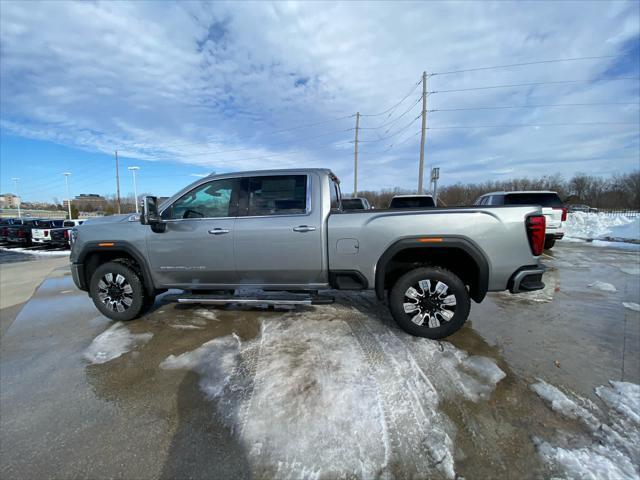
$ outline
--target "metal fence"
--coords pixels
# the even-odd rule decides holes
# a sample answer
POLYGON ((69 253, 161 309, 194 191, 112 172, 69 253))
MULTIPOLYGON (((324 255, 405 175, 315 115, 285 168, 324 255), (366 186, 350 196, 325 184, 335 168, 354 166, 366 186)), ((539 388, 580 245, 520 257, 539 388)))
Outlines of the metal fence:
MULTIPOLYGON (((21 209, 20 213, 22 218, 32 218, 61 219, 67 219, 67 212, 63 210, 49 210, 27 209, 21 209)), ((18 209, 0 209, 0 218, 18 218, 18 209)))
POLYGON ((625 209, 619 210, 611 209, 613 210, 606 210, 602 209, 598 212, 607 216, 625 216, 629 218, 635 218, 640 217, 640 211, 634 210, 625 209))

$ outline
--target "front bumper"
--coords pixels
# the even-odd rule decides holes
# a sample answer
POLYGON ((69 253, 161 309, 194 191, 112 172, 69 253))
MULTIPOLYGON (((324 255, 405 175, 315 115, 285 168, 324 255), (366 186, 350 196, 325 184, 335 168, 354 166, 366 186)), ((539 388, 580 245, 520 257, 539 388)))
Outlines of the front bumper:
POLYGON ((512 275, 509 281, 508 286, 510 293, 517 293, 534 291, 543 289, 545 285, 542 281, 542 276, 546 270, 545 265, 538 265, 536 266, 526 266, 519 269, 512 275))

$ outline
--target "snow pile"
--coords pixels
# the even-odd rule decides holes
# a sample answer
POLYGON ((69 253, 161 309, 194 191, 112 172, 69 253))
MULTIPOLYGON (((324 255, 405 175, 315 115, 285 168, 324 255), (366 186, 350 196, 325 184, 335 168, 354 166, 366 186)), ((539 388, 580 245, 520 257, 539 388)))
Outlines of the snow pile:
POLYGON ((633 311, 640 312, 640 304, 633 302, 623 302, 623 305, 624 307, 633 311))
POLYGON ((540 381, 530 388, 547 402, 552 410, 565 417, 580 422, 590 434, 591 438, 585 442, 581 439, 564 437, 560 439, 565 445, 557 446, 538 438, 534 439, 539 453, 545 461, 562 469, 567 477, 573 479, 597 479, 601 478, 622 479, 640 479, 638 467, 640 460, 640 405, 640 386, 632 383, 610 381, 611 386, 600 386, 596 388, 596 394, 603 402, 607 408, 606 416, 592 403, 578 397, 573 399, 555 387, 540 381), (602 417, 609 419, 609 425, 601 421, 602 417))
POLYGON ((617 292, 617 290, 615 286, 609 283, 604 282, 600 281, 596 281, 596 282, 589 284, 588 287, 600 291, 613 293, 617 292))
POLYGON ((118 322, 96 337, 84 353, 84 358, 90 362, 96 364, 102 364, 119 357, 128 352, 138 345, 147 343, 152 337, 153 333, 132 334, 126 326, 120 322, 118 322))
POLYGON ((567 221, 564 224, 565 238, 572 239, 600 239, 608 237, 631 239, 640 239, 640 217, 630 218, 623 215, 609 215, 598 213, 573 212, 568 215, 567 221))
POLYGON ((452 437, 455 431, 447 417, 439 411, 440 396, 461 395, 474 402, 487 397, 505 375, 489 358, 471 356, 449 344, 411 337, 349 309, 327 307, 314 313, 313 320, 301 312, 293 312, 277 319, 262 319, 260 337, 243 343, 233 335, 211 340, 195 350, 165 359, 160 366, 166 369, 191 369, 201 374, 200 387, 215 404, 220 414, 245 447, 251 464, 260 469, 261 476, 283 478, 376 478, 394 476, 394 468, 412 469, 406 476, 418 478, 455 478, 452 437), (348 321, 340 317, 348 313, 348 321))
POLYGON ((70 254, 70 250, 40 250, 24 248, 19 247, 13 248, 0 247, 0 250, 3 251, 14 252, 39 256, 64 256, 68 257, 70 254))

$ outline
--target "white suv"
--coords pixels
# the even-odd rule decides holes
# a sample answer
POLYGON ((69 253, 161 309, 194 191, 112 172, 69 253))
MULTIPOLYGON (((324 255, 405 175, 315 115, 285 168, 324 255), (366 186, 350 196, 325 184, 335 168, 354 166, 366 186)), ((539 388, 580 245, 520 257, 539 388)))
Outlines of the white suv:
POLYGON ((546 221, 545 240, 545 249, 551 249, 554 245, 556 240, 564 237, 563 222, 567 221, 567 209, 556 192, 550 191, 513 191, 511 192, 493 192, 485 194, 480 197, 475 201, 474 205, 490 206, 497 205, 540 205, 546 221))

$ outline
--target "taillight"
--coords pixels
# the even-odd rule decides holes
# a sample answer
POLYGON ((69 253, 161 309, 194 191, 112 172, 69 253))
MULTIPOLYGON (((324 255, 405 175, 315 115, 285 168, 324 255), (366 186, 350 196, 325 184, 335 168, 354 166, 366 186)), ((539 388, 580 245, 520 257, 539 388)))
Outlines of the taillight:
POLYGON ((47 230, 44 231, 44 236, 47 237, 49 236, 49 231, 47 230))
POLYGON ((561 220, 563 222, 567 221, 568 209, 564 207, 555 207, 552 209, 556 210, 560 210, 562 211, 561 220))
POLYGON ((18 230, 17 232, 17 236, 20 238, 25 238, 27 236, 25 231, 23 230, 18 230))
POLYGON ((70 231, 66 230, 62 233, 64 234, 64 237, 67 241, 69 238, 69 232, 70 231))
POLYGON ((529 243, 533 255, 538 256, 542 254, 544 248, 545 238, 546 221, 544 215, 527 216, 526 222, 526 226, 529 243))

